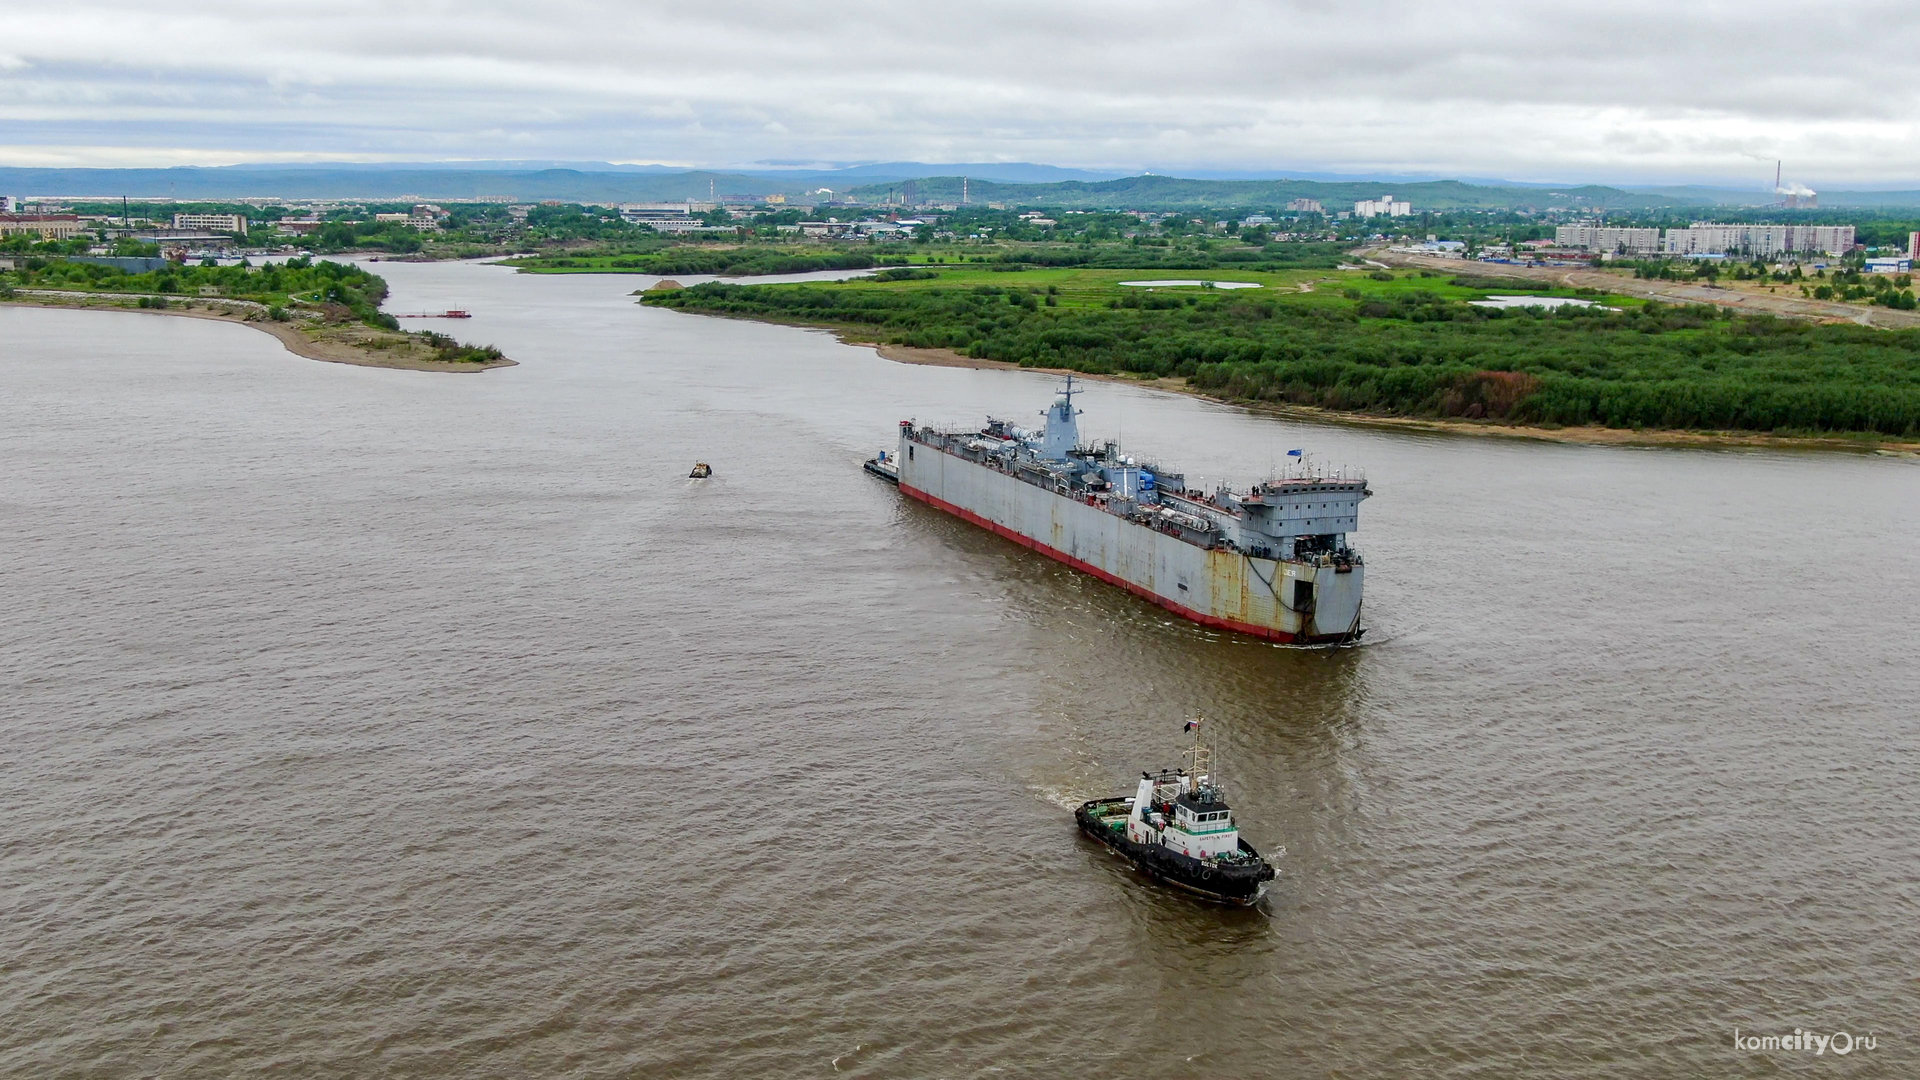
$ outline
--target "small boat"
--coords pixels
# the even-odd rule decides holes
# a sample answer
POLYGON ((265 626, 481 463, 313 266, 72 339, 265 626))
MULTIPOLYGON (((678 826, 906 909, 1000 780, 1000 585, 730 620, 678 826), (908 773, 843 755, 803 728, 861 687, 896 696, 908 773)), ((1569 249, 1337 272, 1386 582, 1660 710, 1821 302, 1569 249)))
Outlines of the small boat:
POLYGON ((888 452, 883 450, 879 452, 875 458, 868 459, 862 466, 866 471, 896 485, 900 483, 897 463, 890 457, 888 452))
MULTIPOLYGON (((1183 756, 1191 759, 1187 769, 1143 774, 1135 795, 1088 801, 1078 808, 1075 816, 1081 830, 1125 858, 1142 872, 1176 887, 1213 900, 1242 905, 1254 904, 1277 872, 1239 833, 1226 798, 1211 774, 1211 751, 1197 741, 1183 756)), ((1197 732, 1197 721, 1187 726, 1197 732)))
POLYGON ((696 462, 688 477, 694 479, 704 479, 712 476, 712 469, 710 465, 704 462, 696 462))
POLYGON ((439 313, 426 312, 416 313, 401 313, 396 315, 397 318, 435 318, 464 319, 472 317, 469 311, 458 309, 450 309, 439 313))

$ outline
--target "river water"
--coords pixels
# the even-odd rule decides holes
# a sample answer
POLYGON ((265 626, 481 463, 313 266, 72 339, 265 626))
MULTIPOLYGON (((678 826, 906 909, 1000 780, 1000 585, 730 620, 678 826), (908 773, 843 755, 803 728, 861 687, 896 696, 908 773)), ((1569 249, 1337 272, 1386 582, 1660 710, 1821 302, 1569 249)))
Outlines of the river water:
POLYGON ((1920 464, 1839 454, 1594 448, 1304 425, 1110 383, 1088 389, 1082 430, 1186 463, 1190 477, 1250 482, 1293 447, 1367 469, 1377 495, 1362 508, 1370 644, 1338 652, 1293 650, 1208 631, 913 502, 858 469, 899 421, 1038 414, 1055 380, 1039 374, 901 366, 818 333, 637 308, 632 277, 523 276, 476 265, 384 265, 396 310, 472 309, 459 335, 500 345, 521 366, 471 376, 385 371, 309 362, 241 326, 144 315, 0 309, 0 1074, 37 1075, 911 1077, 1915 1075, 1919 953, 1920 639, 1920 464), (1075 833, 1069 807, 1176 759, 1189 715, 1204 714, 1248 837, 1281 856, 1282 876, 1258 908, 1224 911, 1149 885, 1075 833), (1735 1033, 1875 1035, 1851 1054, 1734 1049, 1735 1033))

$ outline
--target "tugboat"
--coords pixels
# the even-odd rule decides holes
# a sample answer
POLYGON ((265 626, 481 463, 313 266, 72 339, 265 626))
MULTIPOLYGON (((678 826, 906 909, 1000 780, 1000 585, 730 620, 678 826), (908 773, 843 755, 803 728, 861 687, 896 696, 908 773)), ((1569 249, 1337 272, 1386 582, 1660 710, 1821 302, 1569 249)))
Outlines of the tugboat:
POLYGON ((897 462, 891 459, 887 451, 883 450, 874 458, 868 459, 863 465, 864 470, 897 486, 900 482, 897 462))
POLYGON ((704 462, 696 462, 688 477, 694 479, 704 479, 712 476, 712 469, 710 465, 704 462))
MULTIPOLYGON (((1211 751, 1201 743, 1197 740, 1182 756, 1189 759, 1188 769, 1143 774, 1135 796, 1092 800, 1080 806, 1075 816, 1081 830, 1129 860, 1138 869, 1173 886, 1213 900, 1242 905, 1254 904, 1277 871, 1239 834, 1224 795, 1211 776, 1211 751)), ((1188 730, 1198 732, 1199 721, 1188 722, 1188 730)))

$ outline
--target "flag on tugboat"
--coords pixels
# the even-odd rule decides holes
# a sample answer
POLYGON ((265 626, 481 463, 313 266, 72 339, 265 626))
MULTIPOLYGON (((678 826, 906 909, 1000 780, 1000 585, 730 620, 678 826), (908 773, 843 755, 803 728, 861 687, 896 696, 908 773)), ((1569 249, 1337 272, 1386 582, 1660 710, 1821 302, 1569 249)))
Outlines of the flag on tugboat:
POLYGON ((1201 723, 1200 719, 1186 721, 1183 732, 1192 732, 1198 729, 1201 723))

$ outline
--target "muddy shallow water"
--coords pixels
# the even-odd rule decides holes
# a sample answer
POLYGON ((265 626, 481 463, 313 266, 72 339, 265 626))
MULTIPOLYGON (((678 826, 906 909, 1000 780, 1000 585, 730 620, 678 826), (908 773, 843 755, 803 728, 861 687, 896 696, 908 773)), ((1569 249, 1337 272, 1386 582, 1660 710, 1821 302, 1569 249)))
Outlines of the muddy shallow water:
POLYGON ((1107 382, 1089 385, 1082 430, 1184 463, 1191 479, 1253 481, 1294 446, 1368 470, 1377 495, 1362 507, 1369 645, 1339 652, 1292 650, 1208 631, 900 496, 858 468, 900 421, 1037 415, 1054 381, 1040 374, 896 364, 818 333, 636 307, 638 277, 516 275, 477 265, 382 264, 397 310, 471 309, 461 337, 500 345, 520 366, 463 377, 316 364, 239 325, 59 311, 0 309, 0 668, 8 688, 0 718, 0 1070, 12 1075, 305 1075, 963 1076, 1764 1075, 1836 1066, 1833 1053, 1735 1050, 1733 1032, 1878 1034, 1840 1063, 1850 1076, 1908 1076, 1915 1066, 1916 844, 1920 466, 1837 454, 1582 447, 1313 426, 1107 382), (1184 717, 1208 715, 1238 816, 1283 872, 1259 908, 1215 909, 1149 885, 1075 833, 1069 807, 1176 759, 1184 717))

